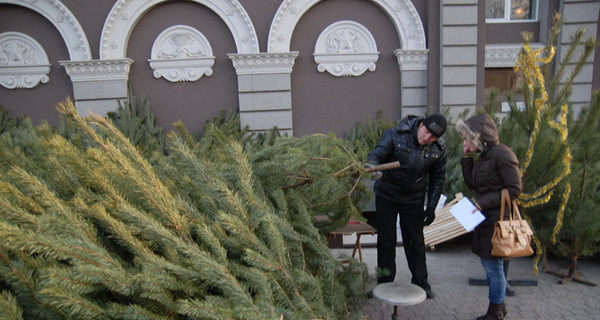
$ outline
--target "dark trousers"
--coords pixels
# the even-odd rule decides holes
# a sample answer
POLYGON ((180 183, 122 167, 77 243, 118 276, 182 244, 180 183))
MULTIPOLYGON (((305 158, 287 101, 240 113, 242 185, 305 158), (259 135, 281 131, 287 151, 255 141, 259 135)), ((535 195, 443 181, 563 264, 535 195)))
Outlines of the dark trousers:
POLYGON ((377 252, 377 258, 378 268, 389 271, 388 275, 383 275, 377 279, 378 283, 389 282, 393 282, 396 274, 396 254, 397 232, 396 226, 398 214, 400 215, 400 225, 404 249, 409 269, 412 275, 411 283, 415 284, 427 290, 431 289, 428 281, 423 230, 424 210, 423 204, 419 205, 408 205, 395 202, 376 196, 377 252))

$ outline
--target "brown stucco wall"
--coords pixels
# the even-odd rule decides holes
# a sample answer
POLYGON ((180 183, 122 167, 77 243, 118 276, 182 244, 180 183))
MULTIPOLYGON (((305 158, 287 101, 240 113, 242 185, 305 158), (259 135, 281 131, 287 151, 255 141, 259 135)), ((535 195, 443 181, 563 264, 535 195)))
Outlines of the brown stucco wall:
POLYGON ((400 117, 400 79, 398 63, 393 51, 400 48, 399 40, 392 22, 380 8, 369 2, 357 0, 328 0, 315 5, 298 23, 291 42, 291 50, 299 52, 292 74, 292 99, 294 130, 295 135, 333 132, 340 135, 355 127, 357 120, 366 123, 367 116, 374 120, 378 110, 395 121, 400 117), (380 54, 376 70, 372 72, 368 71, 360 77, 335 77, 326 72, 322 73, 318 72, 313 56, 315 43, 321 31, 337 20, 352 20, 362 24, 372 32, 380 54))
MULTIPOLYGON (((401 47, 395 27, 384 11, 374 1, 356 0, 326 0, 314 5, 300 20, 291 39, 291 50, 299 52, 291 77, 294 133, 298 136, 314 133, 334 133, 342 135, 355 126, 358 121, 365 123, 369 117, 373 120, 379 110, 391 120, 398 120, 401 115, 400 71, 393 51, 401 47), (318 72, 313 56, 315 43, 321 31, 330 24, 340 20, 353 20, 366 26, 374 35, 380 54, 375 72, 368 71, 361 77, 335 77, 327 73, 318 72)), ((148 100, 159 125, 169 132, 174 121, 181 119, 191 132, 201 132, 206 121, 212 119, 222 110, 234 110, 238 108, 237 75, 227 54, 236 53, 235 42, 225 22, 209 9, 197 3, 189 1, 170 1, 153 8, 139 20, 131 35, 127 49, 127 57, 134 60, 130 74, 134 95, 139 99, 144 95, 148 100), (201 31, 209 39, 216 58, 213 75, 195 82, 173 83, 153 77, 148 61, 154 39, 166 28, 177 24, 189 25, 201 31)), ((59 116, 54 106, 73 94, 71 81, 59 61, 69 59, 67 48, 57 29, 46 18, 24 7, 4 4, 0 6, 0 32, 16 31, 28 34, 40 42, 47 52, 52 66, 49 83, 30 89, 10 90, 0 86, 0 103, 12 116, 25 115, 33 119, 36 124, 45 119, 52 124, 58 123, 59 116)), ((413 4, 419 13, 424 29, 429 52, 428 89, 428 105, 434 111, 439 111, 440 95, 440 0, 413 0, 413 4)), ((98 59, 101 34, 105 21, 115 1, 111 0, 83 1, 79 0, 61 0, 76 17, 86 34, 93 59, 98 59)), ((484 78, 484 44, 520 43, 522 30, 530 30, 535 34, 534 41, 542 41, 543 28, 551 26, 551 22, 514 24, 485 24, 483 17, 479 22, 479 62, 478 79, 484 78)), ((282 0, 239 0, 253 22, 258 39, 260 52, 266 52, 270 26, 282 0)), ((597 88, 600 81, 600 63, 595 63, 593 87, 597 88)), ((482 105, 484 101, 483 79, 477 88, 477 104, 482 105)), ((547 12, 552 13, 558 9, 559 0, 549 0, 547 12)), ((595 51, 595 61, 600 61, 600 50, 595 51)), ((485 12, 481 1, 480 16, 485 12)))
POLYGON ((144 95, 150 102, 151 111, 155 114, 158 125, 169 131, 175 121, 181 120, 188 130, 195 132, 201 131, 206 121, 212 119, 222 110, 237 109, 238 101, 237 79, 234 67, 226 54, 236 51, 234 40, 225 24, 214 12, 207 8, 190 2, 169 2, 153 8, 141 18, 131 35, 126 56, 134 60, 130 73, 130 79, 132 83, 134 95, 138 97, 144 95), (162 78, 156 79, 147 61, 150 57, 154 39, 165 29, 178 24, 188 25, 203 33, 212 46, 213 54, 216 58, 213 68, 213 76, 204 76, 198 81, 172 83, 162 78))
POLYGON ((78 20, 78 22, 84 30, 88 39, 92 57, 92 59, 99 59, 99 50, 101 34, 107 17, 115 2, 112 0, 98 0, 92 1, 70 0, 60 0, 73 14, 78 20))
MULTIPOLYGON (((292 100, 295 135, 332 132, 342 135, 356 125, 358 121, 366 123, 368 117, 374 118, 380 109, 385 117, 395 120, 400 117, 400 77, 397 60, 393 53, 400 45, 394 25, 387 15, 373 2, 360 0, 329 0, 316 4, 298 23, 291 44, 291 50, 299 52, 292 74, 292 100), (339 78, 317 71, 313 58, 314 44, 321 31, 331 23, 344 19, 354 20, 366 26, 373 34, 381 53, 375 72, 367 72, 364 76, 339 78)), ((211 119, 222 110, 230 110, 238 108, 237 77, 227 54, 236 52, 235 43, 225 23, 210 9, 193 2, 173 1, 154 7, 137 22, 129 40, 126 57, 133 59, 130 75, 134 95, 139 99, 145 96, 150 102, 151 111, 156 115, 157 124, 168 131, 174 122, 181 119, 191 132, 201 131, 206 121, 211 119), (210 41, 216 58, 213 75, 191 83, 172 83, 162 79, 155 79, 147 61, 150 56, 153 41, 163 29, 176 24, 189 25, 201 31, 210 41)), ((26 115, 38 122, 43 118, 56 125, 58 118, 54 105, 72 95, 72 83, 59 61, 69 59, 63 39, 51 23, 33 11, 18 6, 2 5, 0 12, 0 31, 20 31, 37 39, 48 52, 52 66, 51 81, 32 90, 10 90, 0 87, 0 101, 11 115, 26 115), (32 21, 25 25, 21 21, 32 21)), ((66 0, 62 1, 77 18, 86 34, 93 59, 98 59, 101 34, 106 18, 115 2, 110 0, 94 1, 66 0)), ((266 52, 269 32, 272 20, 280 4, 281 0, 240 0, 253 22, 258 37, 260 52, 266 52)), ((422 14, 428 10, 430 1, 414 1, 415 6, 422 14)), ((428 27, 426 17, 423 26, 428 27)))

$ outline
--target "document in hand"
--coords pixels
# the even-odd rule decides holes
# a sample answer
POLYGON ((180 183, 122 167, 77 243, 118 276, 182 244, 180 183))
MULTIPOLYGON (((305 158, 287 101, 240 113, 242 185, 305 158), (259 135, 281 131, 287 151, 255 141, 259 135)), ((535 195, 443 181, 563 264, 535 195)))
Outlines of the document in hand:
POLYGON ((485 220, 485 216, 481 213, 467 197, 464 197, 451 208, 450 211, 453 215, 468 232, 472 231, 475 227, 485 220))

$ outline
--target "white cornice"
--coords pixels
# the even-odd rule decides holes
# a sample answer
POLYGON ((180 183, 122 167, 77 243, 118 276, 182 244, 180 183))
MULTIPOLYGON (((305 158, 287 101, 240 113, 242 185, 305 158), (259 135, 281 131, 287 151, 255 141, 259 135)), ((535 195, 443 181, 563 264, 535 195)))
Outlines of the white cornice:
POLYGON ((228 56, 232 61, 238 75, 247 74, 262 74, 285 73, 291 74, 295 59, 298 56, 298 52, 292 52, 288 53, 269 53, 247 54, 229 54, 228 56))
POLYGON ((134 61, 130 59, 115 59, 113 60, 99 60, 77 61, 59 61, 60 64, 65 67, 67 73, 71 78, 72 82, 84 81, 107 80, 127 80, 132 62, 134 61))
POLYGON ((401 71, 410 70, 427 70, 428 66, 428 56, 429 50, 408 50, 398 49, 393 52, 397 56, 399 67, 401 71))

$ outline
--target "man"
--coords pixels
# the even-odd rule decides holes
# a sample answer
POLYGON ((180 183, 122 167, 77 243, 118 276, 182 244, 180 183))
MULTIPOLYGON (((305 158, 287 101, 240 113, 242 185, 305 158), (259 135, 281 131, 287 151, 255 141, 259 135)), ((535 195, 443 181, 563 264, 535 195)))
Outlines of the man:
POLYGON ((447 158, 446 144, 442 138, 447 126, 447 120, 441 115, 435 114, 427 117, 407 116, 395 127, 385 131, 377 145, 369 154, 367 166, 399 161, 402 167, 375 174, 382 176, 375 182, 374 189, 376 198, 377 252, 378 267, 384 274, 378 272, 378 283, 394 282, 396 271, 397 215, 400 214, 400 224, 403 243, 408 265, 412 275, 411 282, 423 288, 431 300, 434 296, 429 283, 426 263, 423 227, 431 224, 435 218, 435 209, 440 197, 445 179, 445 170, 447 158))

